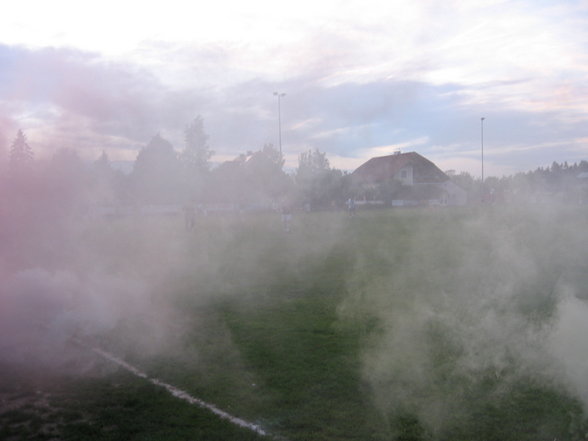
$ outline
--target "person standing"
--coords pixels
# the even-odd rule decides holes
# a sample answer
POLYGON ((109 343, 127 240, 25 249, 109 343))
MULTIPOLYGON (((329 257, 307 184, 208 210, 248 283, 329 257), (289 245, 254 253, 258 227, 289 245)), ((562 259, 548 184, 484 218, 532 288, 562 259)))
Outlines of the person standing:
POLYGON ((291 226, 292 215, 291 208, 287 205, 283 205, 281 209, 281 216, 283 227, 285 232, 290 232, 291 226))
POLYGON ((193 229, 195 225, 195 217, 196 217, 194 205, 191 203, 189 203, 184 206, 184 211, 185 227, 188 231, 193 229))
POLYGON ((349 198, 346 203, 348 211, 349 216, 353 216, 355 213, 356 208, 355 207, 355 202, 353 198, 349 198))

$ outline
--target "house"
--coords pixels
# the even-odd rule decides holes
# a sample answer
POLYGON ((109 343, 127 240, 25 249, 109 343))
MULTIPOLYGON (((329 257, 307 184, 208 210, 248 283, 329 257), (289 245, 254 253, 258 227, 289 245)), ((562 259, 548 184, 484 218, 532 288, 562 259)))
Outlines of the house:
POLYGON ((442 205, 464 205, 467 201, 467 193, 456 184, 432 162, 416 152, 403 153, 397 152, 391 155, 372 158, 356 169, 351 175, 351 180, 353 185, 364 200, 382 203, 394 206, 442 205))

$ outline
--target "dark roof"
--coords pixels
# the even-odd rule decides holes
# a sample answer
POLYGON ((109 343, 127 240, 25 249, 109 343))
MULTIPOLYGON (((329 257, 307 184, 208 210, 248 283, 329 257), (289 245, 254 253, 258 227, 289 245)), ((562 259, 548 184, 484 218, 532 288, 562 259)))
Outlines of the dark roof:
POLYGON ((352 174, 353 179, 357 182, 366 183, 381 183, 393 179, 394 175, 406 166, 411 165, 413 168, 413 183, 441 183, 449 180, 449 177, 443 172, 432 162, 415 152, 408 153, 398 153, 386 156, 372 158, 356 169, 352 174))

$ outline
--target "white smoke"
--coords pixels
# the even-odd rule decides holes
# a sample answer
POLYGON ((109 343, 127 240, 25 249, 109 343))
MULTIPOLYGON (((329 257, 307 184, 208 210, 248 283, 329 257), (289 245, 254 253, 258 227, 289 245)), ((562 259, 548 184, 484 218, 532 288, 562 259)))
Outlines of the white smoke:
POLYGON ((168 317, 165 310, 153 298, 145 282, 125 277, 98 273, 78 274, 68 270, 52 271, 36 268, 18 272, 6 280, 0 296, 1 305, 0 316, 0 357, 6 360, 57 364, 65 352, 71 349, 71 337, 89 338, 114 332, 125 332, 119 336, 132 340, 135 345, 146 350, 150 347, 159 350, 163 342, 168 317))
POLYGON ((556 360, 563 373, 564 383, 572 394, 577 395, 582 401, 586 409, 588 408, 588 303, 575 297, 569 289, 567 294, 558 305, 558 319, 547 341, 548 349, 556 360))

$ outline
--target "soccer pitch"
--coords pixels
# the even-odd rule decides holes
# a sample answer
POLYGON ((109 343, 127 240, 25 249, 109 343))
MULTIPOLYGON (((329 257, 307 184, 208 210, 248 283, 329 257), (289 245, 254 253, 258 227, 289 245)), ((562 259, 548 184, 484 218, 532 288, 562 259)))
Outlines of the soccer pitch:
MULTIPOLYGON (((588 255, 587 210, 576 207, 481 207, 456 210, 437 209, 361 211, 354 216, 339 212, 295 213, 289 232, 284 231, 278 214, 249 214, 200 217, 188 232, 179 218, 150 218, 88 221, 65 251, 67 266, 23 275, 58 299, 29 320, 43 327, 7 344, 18 349, 1 361, 0 439, 192 440, 271 439, 304 440, 586 440, 588 393, 588 344, 583 342, 588 323, 586 262, 588 255), (148 379, 155 379, 261 429, 266 436, 176 396, 148 379), (99 348, 144 373, 144 378, 90 349, 99 348)), ((25 326, 15 325, 15 336, 25 326)))

